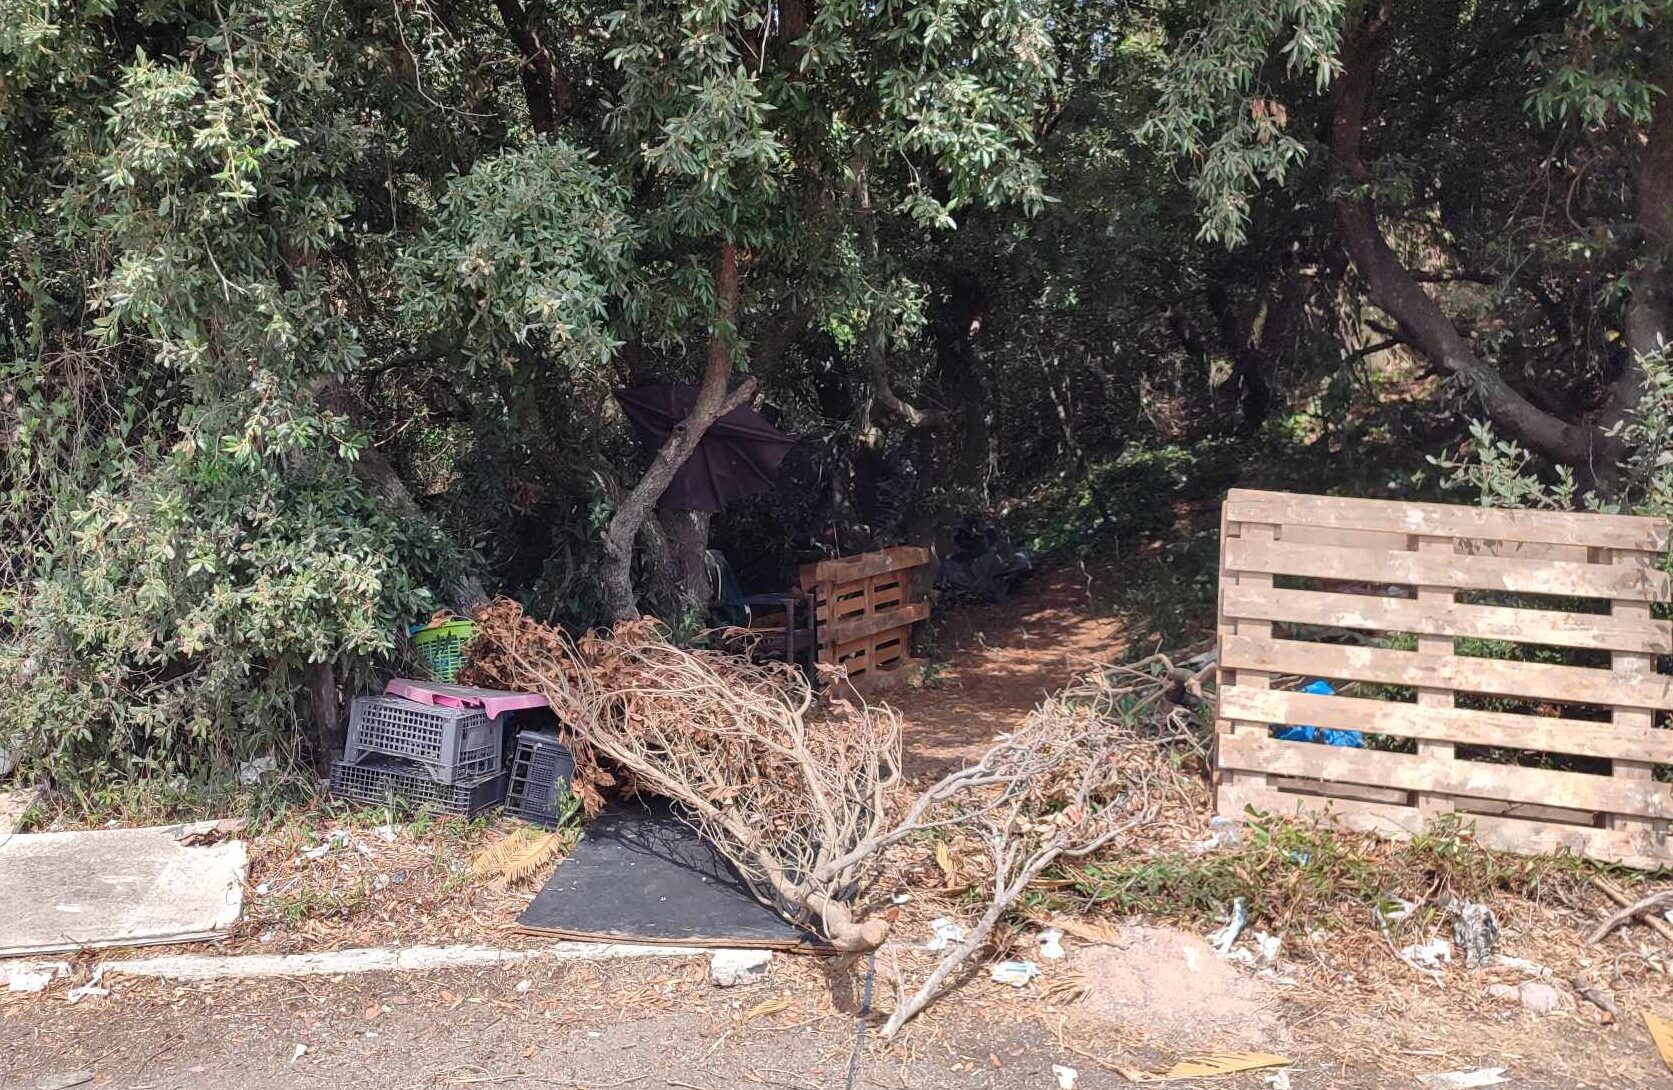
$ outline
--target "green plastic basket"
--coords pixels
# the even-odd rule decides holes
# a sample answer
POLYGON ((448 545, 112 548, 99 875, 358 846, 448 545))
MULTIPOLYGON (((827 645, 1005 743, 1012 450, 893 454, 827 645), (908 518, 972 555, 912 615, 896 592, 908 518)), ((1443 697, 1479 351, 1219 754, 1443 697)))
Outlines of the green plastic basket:
POLYGON ((465 647, 478 631, 475 623, 468 620, 451 620, 421 627, 412 632, 412 641, 429 674, 429 680, 451 683, 455 680, 465 665, 465 647))

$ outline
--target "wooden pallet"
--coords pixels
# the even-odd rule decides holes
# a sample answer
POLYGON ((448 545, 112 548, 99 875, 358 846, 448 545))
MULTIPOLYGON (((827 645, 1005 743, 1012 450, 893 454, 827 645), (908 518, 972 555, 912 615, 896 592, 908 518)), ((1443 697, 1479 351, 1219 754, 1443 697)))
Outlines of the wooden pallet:
POLYGON ((1669 601, 1669 579, 1658 567, 1668 542, 1668 524, 1651 518, 1477 508, 1233 490, 1223 509, 1218 631, 1221 647, 1217 743, 1219 813, 1325 814, 1343 826, 1412 835, 1454 812, 1485 846, 1524 852, 1562 850, 1643 867, 1673 865, 1667 834, 1673 815, 1673 791, 1654 772, 1673 763, 1673 734, 1663 713, 1673 710, 1673 677, 1656 671, 1656 655, 1673 654, 1673 623, 1653 617, 1652 606, 1669 601), (1277 724, 1361 731, 1374 746, 1351 748, 1276 739, 1277 724), (1339 695, 1315 695, 1278 688, 1277 679, 1291 676, 1332 681, 1339 695))
POLYGON ((911 657, 910 640, 913 625, 927 619, 931 611, 924 593, 924 573, 932 560, 929 549, 901 546, 880 551, 806 565, 801 570, 799 584, 813 599, 818 663, 843 667, 850 683, 862 691, 874 691, 905 679, 917 661, 911 657))

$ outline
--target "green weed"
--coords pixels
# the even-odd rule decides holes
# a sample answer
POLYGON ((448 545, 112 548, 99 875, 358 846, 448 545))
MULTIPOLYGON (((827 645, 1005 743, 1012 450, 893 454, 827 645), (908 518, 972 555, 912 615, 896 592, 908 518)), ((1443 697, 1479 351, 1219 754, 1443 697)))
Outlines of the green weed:
POLYGON ((1434 906, 1445 893, 1476 901, 1507 894, 1543 903, 1575 904, 1589 879, 1612 868, 1570 855, 1519 856, 1489 851, 1471 840, 1466 817, 1402 843, 1336 830, 1313 823, 1260 817, 1245 828, 1240 844, 1225 850, 1194 853, 1182 850, 1138 860, 1100 860, 1066 871, 1074 896, 1112 914, 1152 916, 1201 926, 1221 915, 1234 900, 1242 899, 1253 924, 1293 933, 1366 925, 1373 907, 1392 905, 1397 897, 1434 906))

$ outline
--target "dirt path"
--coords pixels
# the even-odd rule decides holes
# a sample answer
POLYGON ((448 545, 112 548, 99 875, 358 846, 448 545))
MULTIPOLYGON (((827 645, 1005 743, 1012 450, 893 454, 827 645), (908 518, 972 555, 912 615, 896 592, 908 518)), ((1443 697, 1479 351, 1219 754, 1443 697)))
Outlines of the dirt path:
POLYGON ((1109 661, 1121 651, 1121 622, 1096 615, 1083 575, 1072 568, 1041 572, 1015 596, 995 605, 965 606, 949 611, 935 633, 938 654, 948 660, 920 687, 901 689, 886 698, 906 716, 905 751, 909 775, 931 776, 958 766, 964 759, 980 753, 996 734, 1011 728, 1047 693, 1062 687, 1093 662, 1109 661))

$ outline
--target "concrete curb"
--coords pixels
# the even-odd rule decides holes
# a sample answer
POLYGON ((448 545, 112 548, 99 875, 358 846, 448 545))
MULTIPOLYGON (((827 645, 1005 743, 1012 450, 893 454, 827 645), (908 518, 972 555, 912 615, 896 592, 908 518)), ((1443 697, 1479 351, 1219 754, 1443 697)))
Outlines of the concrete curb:
POLYGON ((105 974, 157 978, 184 982, 342 975, 356 973, 502 966, 547 959, 565 962, 579 962, 648 957, 680 958, 711 954, 711 950, 689 947, 567 942, 523 951, 471 945, 437 947, 373 948, 290 955, 178 955, 105 962, 100 965, 105 974))

